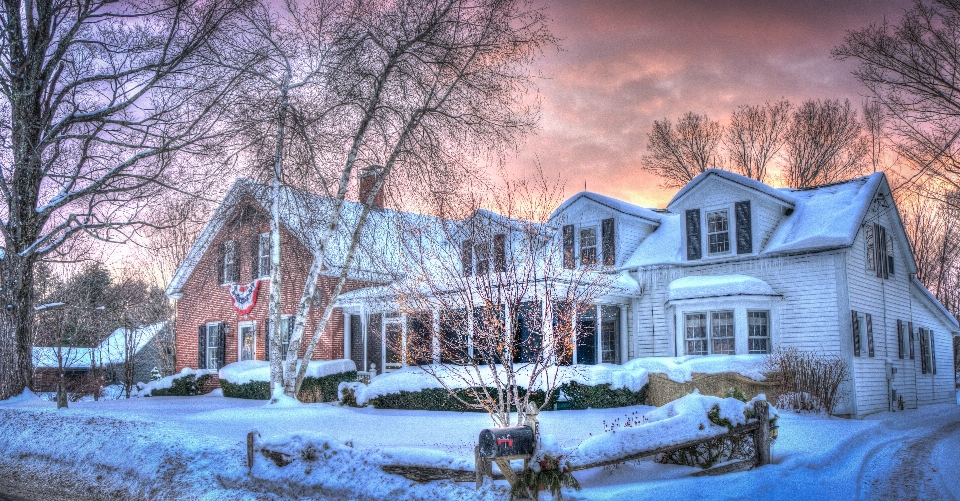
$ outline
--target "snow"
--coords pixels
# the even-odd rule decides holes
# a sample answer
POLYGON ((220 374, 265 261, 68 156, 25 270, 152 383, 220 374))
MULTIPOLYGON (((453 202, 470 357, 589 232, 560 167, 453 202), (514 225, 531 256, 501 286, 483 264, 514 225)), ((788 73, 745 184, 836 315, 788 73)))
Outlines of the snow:
POLYGON ((130 333, 128 329, 118 328, 100 344, 96 350, 98 361, 107 364, 120 364, 125 361, 127 352, 127 340, 132 341, 133 347, 133 353, 138 353, 160 333, 164 329, 166 324, 161 322, 146 326, 141 327, 130 333))
POLYGON ((748 188, 762 193, 792 207, 797 202, 797 198, 787 191, 775 189, 759 181, 728 171, 717 169, 709 169, 695 177, 676 193, 668 204, 668 207, 676 202, 683 197, 702 181, 711 176, 715 176, 725 180, 748 188))
POLYGON ((670 380, 680 383, 692 381, 692 373, 713 374, 733 372, 756 381, 762 381, 766 379, 762 372, 766 359, 766 355, 713 355, 701 356, 689 355, 678 357, 650 357, 633 359, 624 364, 623 368, 629 371, 641 369, 651 373, 665 374, 670 380))
POLYGON ((688 276, 673 281, 669 285, 668 299, 673 300, 740 295, 764 295, 769 296, 776 295, 770 286, 762 280, 745 275, 734 274, 730 275, 708 276, 688 276))
POLYGON ((182 378, 191 375, 197 377, 208 374, 212 374, 214 370, 203 369, 197 370, 186 367, 179 373, 146 383, 141 382, 137 384, 137 390, 135 394, 132 391, 132 395, 139 396, 150 396, 151 392, 156 389, 168 389, 172 387, 174 380, 182 378))
MULTIPOLYGON (((92 485, 119 498, 234 500, 239 499, 359 499, 506 500, 506 482, 498 481, 475 491, 473 483, 433 482, 423 485, 380 471, 380 464, 417 464, 472 469, 473 451, 480 430, 492 426, 488 415, 471 413, 362 409, 325 404, 305 404, 295 408, 272 408, 261 401, 208 397, 160 397, 114 401, 71 403, 70 408, 57 411, 53 403, 18 397, 0 403, 0 471, 42 471, 66 485, 92 485), (311 444, 318 459, 310 461, 300 458, 282 469, 258 455, 251 475, 245 465, 246 434, 259 429, 259 444, 298 453, 311 444)), ((858 498, 865 465, 879 447, 902 443, 929 429, 960 421, 960 405, 939 405, 893 413, 880 413, 861 421, 791 413, 780 414, 780 434, 773 448, 773 464, 758 469, 714 477, 691 477, 701 469, 638 460, 610 468, 574 472, 584 491, 564 493, 566 498, 585 500, 796 499, 848 500, 858 498)), ((556 449, 590 449, 593 438, 604 433, 604 423, 635 413, 657 417, 668 409, 637 405, 630 408, 545 412, 539 415, 541 431, 556 438, 556 449)), ((937 472, 930 472, 950 485, 960 469, 960 448, 955 435, 934 450, 937 472)), ((673 410, 696 415, 709 399, 674 405, 673 410)), ((725 408, 722 413, 733 418, 737 409, 725 408)))
MULTIPOLYGON (((376 376, 368 386, 358 388, 355 392, 358 404, 362 405, 379 396, 398 393, 402 391, 415 392, 425 389, 442 388, 441 379, 450 388, 462 388, 480 386, 495 386, 493 370, 498 370, 501 380, 507 377, 502 365, 470 367, 442 366, 437 365, 428 369, 436 373, 437 378, 419 367, 412 366, 376 376)), ((610 384, 612 389, 625 388, 635 392, 640 390, 648 381, 647 371, 640 367, 627 368, 623 366, 612 364, 599 364, 555 367, 546 372, 551 382, 556 382, 555 386, 572 381, 591 386, 610 384)), ((518 386, 531 389, 530 380, 533 370, 532 364, 516 364, 515 368, 518 386)), ((545 380, 542 372, 533 386, 534 391, 544 388, 545 380)))
POLYGON ((33 356, 33 364, 35 368, 59 368, 58 361, 61 356, 64 369, 74 369, 89 370, 91 367, 91 348, 73 347, 64 347, 60 348, 52 347, 34 347, 32 352, 33 356))
MULTIPOLYGON (((249 360, 228 364, 219 370, 219 378, 235 384, 244 384, 253 381, 270 382, 270 361, 249 360)), ((318 378, 344 372, 356 371, 356 364, 351 360, 342 359, 329 361, 310 361, 306 373, 306 377, 318 378)))
POLYGON ((587 191, 583 191, 574 195, 565 201, 556 209, 551 214, 549 220, 552 221, 559 215, 581 198, 586 198, 623 214, 640 218, 652 224, 657 224, 663 216, 651 210, 610 197, 603 195, 587 191))
MULTIPOLYGON (((591 437, 584 441, 570 453, 571 464, 588 464, 620 458, 663 447, 680 444, 689 441, 713 437, 730 431, 725 427, 717 425, 711 422, 707 414, 715 405, 719 409, 719 419, 728 419, 733 426, 747 423, 744 412, 748 408, 752 408, 754 400, 746 403, 734 398, 722 398, 700 395, 697 391, 642 415, 643 424, 623 427, 591 437)), ((761 395, 758 400, 765 400, 761 395)))
POLYGON ((641 241, 637 248, 624 263, 625 268, 633 268, 655 264, 681 263, 685 260, 681 250, 682 234, 684 227, 682 216, 671 214, 661 214, 661 224, 656 230, 641 241))

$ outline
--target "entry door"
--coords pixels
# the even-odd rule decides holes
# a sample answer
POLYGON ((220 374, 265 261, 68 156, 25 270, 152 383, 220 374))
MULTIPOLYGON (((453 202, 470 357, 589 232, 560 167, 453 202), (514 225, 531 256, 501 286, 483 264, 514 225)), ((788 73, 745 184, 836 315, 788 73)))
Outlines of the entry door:
POLYGON ((242 361, 255 359, 255 325, 251 323, 239 325, 239 337, 240 355, 239 359, 242 361))
POLYGON ((385 370, 390 371, 398 369, 404 366, 403 339, 403 334, 404 324, 401 319, 389 319, 385 325, 384 332, 385 370))
POLYGON ((591 306, 583 311, 580 317, 578 326, 579 334, 576 359, 578 364, 592 365, 597 363, 596 357, 597 341, 596 331, 597 325, 596 318, 597 314, 595 306, 591 306))

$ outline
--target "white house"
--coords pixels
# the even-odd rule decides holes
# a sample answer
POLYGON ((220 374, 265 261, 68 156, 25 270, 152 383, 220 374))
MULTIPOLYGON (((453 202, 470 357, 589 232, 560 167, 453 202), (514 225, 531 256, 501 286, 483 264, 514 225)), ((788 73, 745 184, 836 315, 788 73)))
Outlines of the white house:
MULTIPOLYGON (((729 172, 709 169, 682 188, 664 209, 647 209, 586 191, 572 197, 554 211, 549 222, 563 246, 565 268, 591 267, 615 275, 615 284, 584 325, 586 334, 576 349, 574 364, 620 363, 639 357, 766 353, 778 347, 794 347, 838 355, 850 362, 853 377, 837 413, 857 417, 888 409, 902 398, 905 407, 954 401, 952 337, 960 334, 957 320, 914 278, 916 264, 887 180, 882 173, 808 189, 777 189, 729 172)), ((405 328, 403 319, 367 306, 379 292, 360 289, 342 295, 337 304, 344 313, 344 353, 362 367, 385 366, 383 340, 389 325, 405 328)), ((496 237, 483 248, 493 260, 501 259, 496 237)), ((478 269, 472 260, 462 261, 475 274, 478 269)), ((462 242, 447 242, 473 254, 462 242)), ((482 268, 492 274, 496 264, 482 268)))

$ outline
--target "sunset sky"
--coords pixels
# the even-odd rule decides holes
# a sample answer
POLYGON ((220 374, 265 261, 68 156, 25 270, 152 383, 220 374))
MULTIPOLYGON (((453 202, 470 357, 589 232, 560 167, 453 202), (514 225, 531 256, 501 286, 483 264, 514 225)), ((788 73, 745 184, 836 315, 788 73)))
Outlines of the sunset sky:
POLYGON ((641 158, 646 152, 646 137, 654 120, 667 118, 674 121, 688 111, 706 114, 725 125, 736 106, 786 98, 796 104, 807 99, 849 99, 858 110, 864 101, 865 90, 851 74, 854 64, 833 59, 829 51, 841 43, 846 32, 886 20, 895 24, 912 2, 883 0, 805 1, 641 1, 550 1, 547 8, 555 35, 561 38, 560 52, 551 50, 540 60, 537 70, 546 78, 538 82, 543 103, 541 131, 524 144, 516 157, 509 160, 510 169, 522 175, 539 162, 548 175, 561 175, 567 196, 582 190, 586 180, 587 189, 647 206, 663 207, 676 190, 659 188, 659 179, 640 170, 641 158))

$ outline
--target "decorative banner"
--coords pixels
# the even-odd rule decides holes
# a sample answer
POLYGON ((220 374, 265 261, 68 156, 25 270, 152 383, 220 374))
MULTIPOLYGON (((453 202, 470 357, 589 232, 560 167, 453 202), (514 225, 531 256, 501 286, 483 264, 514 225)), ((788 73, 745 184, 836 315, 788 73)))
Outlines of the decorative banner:
POLYGON ((230 286, 230 294, 232 298, 234 308, 242 315, 246 315, 252 310, 255 305, 260 282, 258 279, 246 285, 241 285, 235 284, 230 286))

